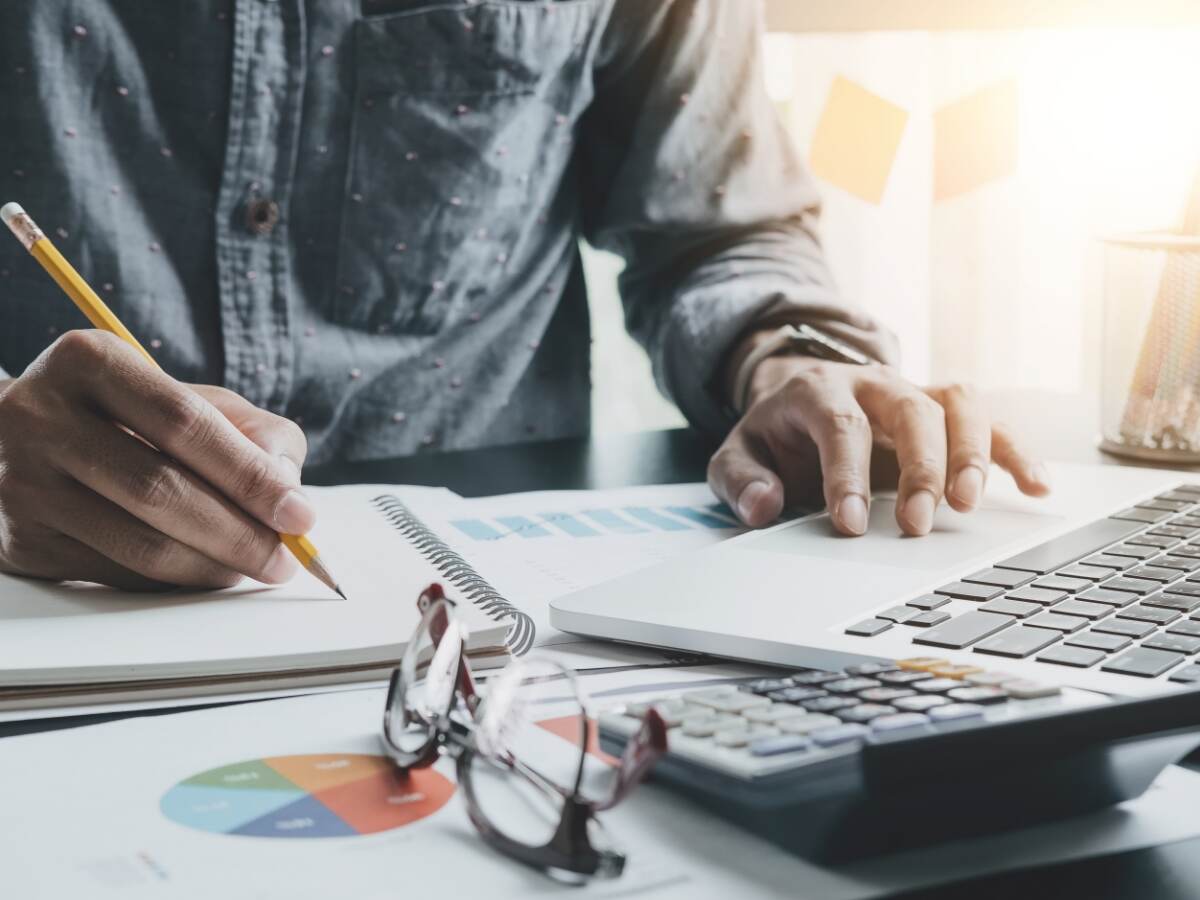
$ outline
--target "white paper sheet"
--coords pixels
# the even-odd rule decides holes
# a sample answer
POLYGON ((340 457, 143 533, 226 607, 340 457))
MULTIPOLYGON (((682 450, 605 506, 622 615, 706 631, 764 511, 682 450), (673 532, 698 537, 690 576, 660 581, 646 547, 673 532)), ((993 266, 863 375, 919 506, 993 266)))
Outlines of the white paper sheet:
POLYGON ((633 487, 594 491, 555 491, 522 493, 433 504, 417 497, 413 505, 423 521, 489 579, 505 597, 535 619, 540 647, 577 639, 549 626, 549 603, 553 598, 650 566, 676 555, 706 547, 742 532, 732 512, 718 503, 705 483, 633 487))
MULTIPOLYGON (((491 851, 477 837, 456 794, 432 814, 391 830, 341 837, 265 837, 210 832, 181 821, 221 814, 221 792, 199 792, 192 806, 163 798, 179 783, 214 768, 248 760, 303 754, 334 754, 322 763, 335 774, 345 754, 377 754, 376 733, 384 699, 381 691, 352 691, 110 724, 86 729, 0 740, 0 769, 5 801, 0 807, 0 850, 6 895, 32 900, 72 896, 136 898, 298 898, 478 895, 493 898, 540 896, 647 896, 671 898, 802 896, 836 900, 882 896, 904 889, 1013 868, 1116 852, 1200 835, 1200 775, 1172 767, 1145 797, 1100 814, 983 839, 965 840, 834 870, 808 863, 703 812, 672 792, 649 784, 604 819, 610 832, 629 853, 630 867, 623 879, 580 889, 563 888, 491 851)), ((646 685, 711 680, 747 671, 724 664, 693 670, 641 671, 587 677, 588 691, 610 698, 626 692, 647 696, 646 685)), ((298 812, 276 822, 300 833, 313 826, 298 812)), ((551 718, 567 708, 547 701, 544 714, 551 718)), ((553 753, 559 739, 546 732, 546 753, 553 753)))

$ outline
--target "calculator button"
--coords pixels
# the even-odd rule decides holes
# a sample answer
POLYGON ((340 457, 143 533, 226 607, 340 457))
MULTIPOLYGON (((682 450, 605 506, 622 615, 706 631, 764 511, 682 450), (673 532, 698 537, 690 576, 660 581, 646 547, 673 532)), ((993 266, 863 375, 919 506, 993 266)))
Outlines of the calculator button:
POLYGON ((1003 593, 1003 588, 989 585, 974 584, 958 581, 944 586, 935 590, 935 593, 958 599, 977 601, 985 601, 995 598, 1003 593))
POLYGON ((914 643, 957 649, 963 648, 1008 626, 1015 620, 1011 617, 976 611, 971 611, 917 635, 913 639, 914 643))
POLYGON ((811 742, 806 738, 798 735, 781 735, 769 737, 756 738, 749 745, 749 750, 752 755, 760 757, 771 756, 808 750, 811 742))
POLYGON ((822 686, 827 692, 843 694, 854 693, 859 691, 874 687, 879 687, 882 683, 872 678, 849 678, 836 681, 828 682, 822 686))
POLYGON ((975 652, 1017 658, 1024 658, 1060 639, 1058 634, 1047 629, 1018 626, 999 633, 979 643, 973 648, 975 652))
POLYGON ((680 725, 683 734, 693 737, 708 737, 721 730, 744 725, 744 720, 737 716, 721 714, 707 715, 701 714, 684 718, 680 725))
POLYGON ((1161 634, 1152 636, 1144 641, 1141 646, 1147 648, 1170 651, 1190 655, 1200 651, 1200 638, 1174 634, 1161 634))
POLYGON ((908 600, 907 605, 915 607, 922 610, 933 610, 945 605, 949 602, 949 598, 936 595, 930 594, 914 599, 908 600))
POLYGON ((1008 698, 1006 691, 1000 688, 982 686, 978 687, 959 687, 948 692, 946 696, 953 701, 964 703, 983 704, 991 704, 1003 702, 1008 698))
POLYGON ((727 693, 719 693, 712 691, 695 692, 683 695, 684 701, 690 703, 720 712, 737 713, 753 708, 769 706, 771 702, 769 698, 735 690, 727 693))
POLYGON ((896 709, 891 706, 879 704, 861 704, 857 706, 835 711, 834 715, 845 722, 867 723, 878 717, 895 713, 896 709))
POLYGON ((826 696, 803 701, 798 705, 810 712, 827 713, 859 704, 855 698, 845 697, 826 696))
POLYGON ((1061 645, 1050 649, 1038 655, 1036 659, 1041 662, 1084 668, 1090 667, 1106 657, 1105 651, 1073 646, 1061 645))
POLYGON ((961 579, 964 582, 1010 588, 1014 588, 1033 580, 1033 575, 1025 572, 1011 569, 991 568, 961 579))
POLYGON ((962 686, 962 682, 958 679, 950 678, 935 678, 930 680, 916 683, 913 686, 918 692, 927 694, 940 693, 944 693, 952 689, 957 688, 962 686))
POLYGON ((844 671, 847 676, 872 676, 882 672, 896 671, 898 668, 894 663, 866 663, 846 667, 844 671))
POLYGON ((1147 677, 1155 677, 1183 661, 1185 657, 1180 654, 1166 651, 1136 647, 1110 660, 1101 667, 1103 671, 1147 677))
POLYGON ((821 670, 810 670, 794 673, 789 677, 796 686, 814 686, 822 684, 826 682, 840 679, 844 677, 843 673, 838 673, 821 670))
POLYGON ((780 721, 777 726, 781 732, 789 734, 807 734, 812 731, 833 726, 839 725, 840 721, 833 716, 814 713, 815 714, 804 715, 780 721))
POLYGON ((1097 587, 1077 594, 1077 599, 1085 601, 1099 603, 1113 607, 1122 607, 1137 601, 1137 595, 1121 591, 1113 590, 1103 587, 1097 587))
POLYGON ((923 671, 898 671, 900 672, 882 673, 876 676, 877 680, 885 684, 898 686, 901 685, 909 685, 915 682, 929 679, 934 677, 931 673, 923 671))
POLYGON ((937 666, 930 670, 930 673, 938 677, 958 679, 962 679, 969 675, 976 674, 983 671, 982 667, 966 664, 946 664, 948 665, 937 666))
POLYGON ((805 700, 826 696, 827 692, 823 689, 812 687, 790 687, 782 690, 773 692, 767 695, 769 700, 785 703, 798 703, 805 700))
POLYGON ((950 618, 950 614, 940 610, 930 610, 921 613, 907 620, 904 624, 909 626, 922 627, 930 627, 938 625, 946 621, 950 618))
POLYGON ((1151 607, 1139 604, 1117 612, 1117 618, 1135 620, 1162 625, 1170 623, 1179 618, 1181 614, 1177 610, 1151 607))
POLYGON ((985 712, 984 707, 973 703, 950 703, 931 709, 928 714, 930 719, 936 722, 962 721, 982 718, 985 712))
POLYGON ((793 681, 788 678, 764 678, 738 685, 740 690, 756 694, 765 695, 775 691, 782 690, 793 686, 793 681))
POLYGON ((820 747, 828 747, 855 742, 859 742, 869 733, 869 729, 862 725, 849 723, 833 727, 817 730, 810 734, 812 741, 820 747))
POLYGON ((872 731, 877 736, 895 737, 915 732, 920 733, 926 731, 931 719, 924 714, 912 712, 906 712, 877 717, 870 722, 872 731))
POLYGON ((923 695, 896 699, 891 705, 903 711, 918 712, 925 712, 933 708, 951 703, 944 696, 936 695, 923 695))
POLYGON ((1015 600, 1008 598, 999 598, 980 607, 980 611, 1015 616, 1022 619, 1042 610, 1042 605, 1032 602, 1015 600))
POLYGON ((1127 636, 1116 634, 1111 634, 1091 630, 1066 637, 1065 644, 1110 652, 1115 652, 1123 649, 1131 644, 1131 639, 1127 636))
POLYGON ((716 745, 729 748, 736 748, 745 746, 754 740, 777 736, 781 733, 779 729, 772 727, 759 725, 749 728, 732 728, 719 731, 713 735, 713 741, 716 745))
POLYGON ((859 699, 871 703, 889 703, 894 700, 902 697, 913 696, 916 692, 910 689, 897 687, 879 687, 864 690, 858 693, 859 699))
POLYGON ((1113 618, 1096 624, 1092 627, 1092 631, 1117 634, 1137 638, 1141 638, 1155 630, 1154 625, 1149 623, 1118 618, 1113 618))
POLYGON ((1072 599, 1058 605, 1052 611, 1057 614, 1079 616, 1091 620, 1100 619, 1114 612, 1112 607, 1104 604, 1091 602, 1079 599, 1072 599))
POLYGON ((1006 594, 1007 599, 1037 603, 1043 606, 1052 605, 1070 596, 1067 592, 1063 591, 1032 587, 1024 587, 1006 594))
POLYGON ((663 701, 630 704, 627 708, 627 715, 640 719, 650 707, 655 709, 668 727, 674 727, 680 724, 685 717, 696 713, 696 707, 684 703, 678 700, 665 700, 663 701))
POLYGON ((933 657, 912 657, 897 661, 898 668, 905 671, 909 671, 924 672, 936 666, 949 664, 949 660, 933 657))
POLYGON ((1003 683, 1003 688, 1013 699, 1034 699, 1059 695, 1062 690, 1057 686, 1026 679, 1017 679, 1003 683))
POLYGON ((857 636, 871 637, 881 633, 892 627, 894 623, 885 619, 871 618, 850 626, 845 629, 846 634, 857 636))
POLYGON ((1168 677, 1171 682, 1192 683, 1200 682, 1200 665, 1192 664, 1175 671, 1168 677))
POLYGON ((781 703, 762 708, 748 710, 743 713, 743 717, 747 722, 773 725, 783 719, 794 718, 804 715, 803 711, 788 703, 781 703))

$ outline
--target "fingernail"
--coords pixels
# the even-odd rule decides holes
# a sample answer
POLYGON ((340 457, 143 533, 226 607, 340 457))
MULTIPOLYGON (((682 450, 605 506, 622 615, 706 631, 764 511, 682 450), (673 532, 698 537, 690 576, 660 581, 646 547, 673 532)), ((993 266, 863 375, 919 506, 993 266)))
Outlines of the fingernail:
POLYGON ((753 481, 743 489, 737 500, 737 508, 739 515, 744 522, 750 524, 752 514, 759 501, 769 492, 770 486, 762 481, 753 481))
POLYGON ((984 484, 984 474, 980 468, 972 465, 965 468, 959 473, 954 482, 952 489, 952 493, 955 499, 961 503, 973 507, 981 500, 984 484))
POLYGON ((844 497, 839 503, 835 513, 838 522, 844 530, 855 535, 860 535, 866 532, 868 523, 868 511, 866 503, 862 496, 855 494, 851 494, 844 497))
POLYGON ((279 459, 284 473, 284 477, 290 482, 299 486, 301 483, 301 470, 297 463, 289 457, 280 455, 279 459))
POLYGON ((934 496, 929 491, 917 491, 906 501, 904 508, 904 517, 912 531, 921 534, 927 533, 932 527, 935 508, 934 496))
POLYGON ((1037 463, 1030 469, 1030 477, 1039 484, 1048 488, 1051 484, 1049 472, 1045 465, 1041 463, 1037 463))
POLYGON ((263 579, 268 583, 282 583, 288 581, 295 575, 298 568, 298 564, 294 557, 283 544, 279 544, 268 560, 263 570, 263 579))
POLYGON ((312 528, 315 521, 315 511, 310 501, 299 490, 293 490, 288 492, 275 508, 273 519, 276 530, 288 534, 305 534, 312 528))

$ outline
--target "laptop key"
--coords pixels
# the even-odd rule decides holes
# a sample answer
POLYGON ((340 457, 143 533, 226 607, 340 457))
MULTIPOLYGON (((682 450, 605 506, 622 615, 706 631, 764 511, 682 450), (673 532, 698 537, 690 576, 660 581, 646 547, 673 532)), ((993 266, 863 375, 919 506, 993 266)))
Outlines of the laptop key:
POLYGON ((1109 519, 1133 522, 1138 522, 1152 524, 1157 523, 1169 517, 1169 511, 1151 510, 1135 507, 1120 512, 1109 517, 1109 519))
POLYGON ((1112 576, 1112 570, 1107 567, 1100 567, 1078 563, 1063 568, 1056 571, 1055 575, 1061 576, 1083 578, 1095 582, 1102 581, 1112 576))
POLYGON ((1193 572, 1200 568, 1200 559, 1193 558, 1170 554, 1158 557, 1151 561, 1155 567, 1173 569, 1185 572, 1193 572))
POLYGON ((1059 536, 998 563, 998 567, 1021 570, 1040 575, 1045 575, 1063 566, 1077 561, 1118 541, 1123 541, 1140 530, 1139 524, 1112 519, 1100 519, 1073 531, 1059 536))
POLYGON ((1130 557, 1108 554, 1110 553, 1102 553, 1087 557, 1080 561, 1082 564, 1122 571, 1136 565, 1136 561, 1130 557))
POLYGON ((894 623, 884 619, 872 618, 846 628, 845 633, 851 635, 869 637, 882 633, 892 627, 894 623))
POLYGON ((1015 621, 1014 617, 976 611, 972 611, 956 617, 947 622, 916 635, 913 639, 914 643, 953 649, 961 649, 1008 626, 1015 621))
POLYGON ((950 613, 939 610, 929 610, 920 613, 902 624, 911 626, 922 627, 930 627, 938 625, 950 618, 950 613))
POLYGON ((1066 577, 1055 575, 1050 575, 1034 581, 1032 586, 1047 589, 1064 591, 1074 593, 1093 587, 1093 583, 1087 579, 1066 577))
POLYGON ((888 620, 902 625, 915 616, 920 614, 920 610, 913 607, 905 606, 897 606, 876 614, 876 618, 888 620))
POLYGON ((1159 536, 1163 536, 1180 538, 1185 540, 1193 537, 1198 533, 1200 533, 1200 529, 1174 524, 1167 524, 1159 525, 1150 530, 1149 534, 1159 536))
POLYGON ((1089 623, 1086 619, 1075 616, 1062 615, 1055 612, 1044 612, 1025 621, 1028 626, 1036 628, 1049 629, 1063 633, 1071 633, 1079 630, 1089 623))
POLYGON ((1097 587, 1080 593, 1076 595, 1079 600, 1104 604, 1113 607, 1120 607, 1128 605, 1138 600, 1137 595, 1127 592, 1111 590, 1104 587, 1097 587))
POLYGON ((1200 651, 1200 638, 1174 634, 1158 634, 1146 639, 1141 646, 1148 648, 1163 650, 1191 655, 1200 651))
MULTIPOLYGON (((1181 541, 1179 539, 1166 536, 1152 535, 1147 533, 1129 538, 1126 544, 1131 544, 1157 548, 1161 550, 1173 547, 1181 541)), ((1114 549, 1108 552, 1116 552, 1114 549)))
POLYGON ((933 610, 945 605, 950 602, 949 598, 931 594, 928 594, 918 598, 907 601, 906 605, 914 607, 921 610, 933 610))
POLYGON ((1180 573, 1176 570, 1151 564, 1136 567, 1125 572, 1123 577, 1149 580, 1161 583, 1168 583, 1176 580, 1181 577, 1180 573))
POLYGON ((1002 631, 978 643, 973 648, 975 652, 1013 658, 1024 658, 1060 639, 1060 635, 1052 630, 1026 627, 1022 625, 1002 631))
POLYGON ((1111 555, 1127 557, 1133 559, 1146 559, 1157 555, 1158 548, 1148 546, 1125 543, 1121 545, 1104 550, 1106 555, 1111 555))
POLYGON ((1189 620, 1185 620, 1172 624, 1167 630, 1167 634, 1174 634, 1185 635, 1195 637, 1200 637, 1200 622, 1189 620))
POLYGON ((1168 499, 1157 498, 1136 504, 1136 508, 1177 513, 1187 510, 1195 505, 1195 501, 1188 502, 1176 501, 1168 499))
POLYGON ((1160 583, 1139 579, 1129 578, 1124 576, 1111 579, 1100 586, 1103 588, 1141 595, 1152 593, 1161 587, 1160 583))
POLYGON ((1181 613, 1177 610, 1153 607, 1139 604, 1120 610, 1116 613, 1117 618, 1129 619, 1152 623, 1156 625, 1165 625, 1180 617, 1181 613))
POLYGON ((1164 586, 1163 591, 1168 594, 1200 598, 1200 585, 1189 582, 1181 582, 1179 583, 1164 586))
POLYGON ((1037 661, 1080 668, 1090 667, 1106 657, 1104 651, 1072 646, 1061 645, 1047 650, 1036 657, 1037 661))
POLYGON ((1006 598, 999 598, 980 607, 981 611, 1015 616, 1019 618, 1024 618, 1042 610, 1043 606, 1032 602, 1018 601, 1006 598))
POLYGON ((1089 630, 1067 636, 1063 642, 1068 645, 1084 647, 1091 649, 1101 650, 1107 653, 1115 652, 1124 649, 1132 643, 1131 638, 1123 635, 1100 632, 1093 630, 1089 630))
POLYGON ((1186 491, 1180 490, 1171 490, 1155 496, 1159 500, 1170 500, 1181 501, 1185 503, 1194 504, 1200 501, 1200 497, 1186 491))
POLYGON ((975 584, 959 581, 944 586, 935 590, 935 593, 958 599, 978 601, 986 601, 1003 594, 1003 589, 995 586, 975 584))
POLYGON ((1153 624, 1141 621, 1137 621, 1118 618, 1113 618, 1096 623, 1091 630, 1098 632, 1116 634, 1136 638, 1142 638, 1154 631, 1155 627, 1153 624))
POLYGON ((1200 665, 1193 664, 1187 666, 1172 673, 1169 677, 1169 681, 1184 683, 1193 683, 1200 682, 1200 665))
POLYGON ((1101 666, 1102 671, 1146 677, 1155 677, 1177 665, 1186 658, 1181 654, 1160 650, 1137 647, 1109 660, 1101 666))
POLYGON ((1200 558, 1200 548, 1189 544, 1173 547, 1169 551, 1173 557, 1200 558))
POLYGON ((1070 596, 1067 592, 1059 590, 1052 590, 1027 586, 1009 592, 1005 595, 1008 599, 1025 602, 1037 603, 1043 606, 1052 605, 1070 596))
POLYGON ((1173 594, 1163 592, 1150 595, 1142 599, 1142 602, 1148 606, 1158 607, 1178 610, 1187 614, 1200 605, 1200 597, 1196 597, 1173 594))
POLYGON ((1033 580, 1034 575, 1010 569, 991 568, 963 578, 964 582, 998 586, 1006 588, 1014 588, 1033 580))
POLYGON ((1057 614, 1079 616, 1091 620, 1100 619, 1114 612, 1112 607, 1101 603, 1097 603, 1076 599, 1071 599, 1054 607, 1053 612, 1057 614))

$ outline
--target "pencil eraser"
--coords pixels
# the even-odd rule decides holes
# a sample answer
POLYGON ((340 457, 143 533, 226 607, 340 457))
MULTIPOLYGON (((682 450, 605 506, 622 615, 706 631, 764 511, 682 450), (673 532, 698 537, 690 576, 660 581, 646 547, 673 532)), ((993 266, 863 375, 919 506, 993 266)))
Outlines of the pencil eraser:
POLYGON ((0 208, 0 220, 7 226, 16 217, 23 214, 24 210, 20 205, 14 202, 9 202, 0 208))

